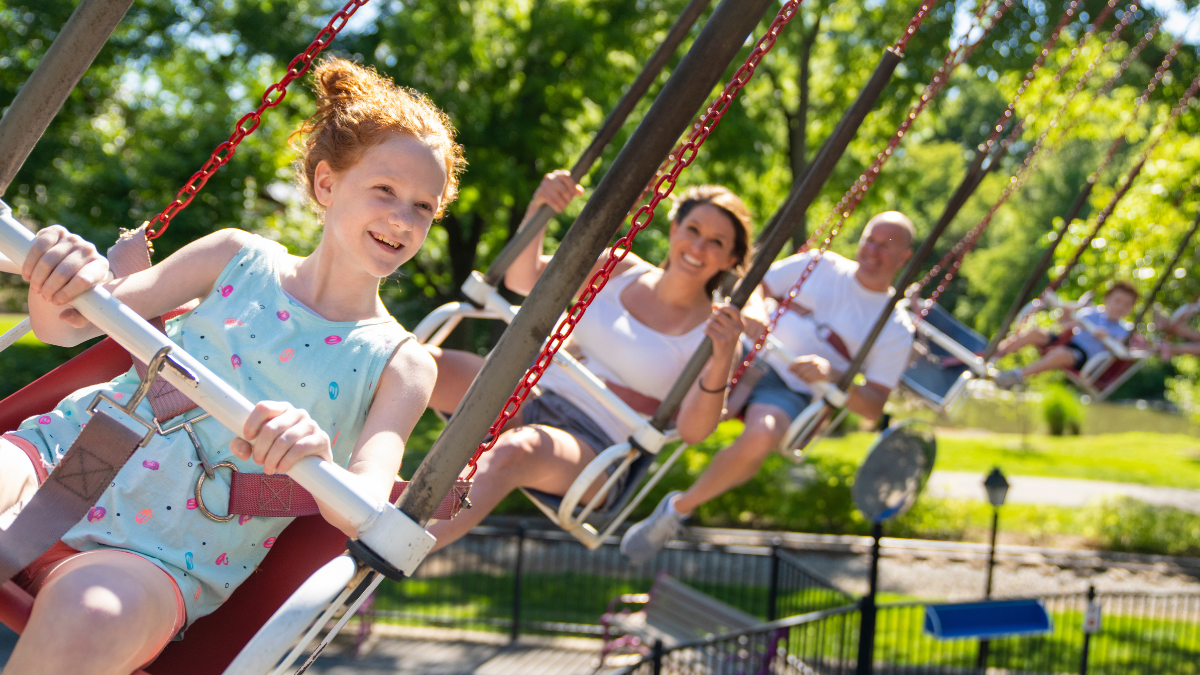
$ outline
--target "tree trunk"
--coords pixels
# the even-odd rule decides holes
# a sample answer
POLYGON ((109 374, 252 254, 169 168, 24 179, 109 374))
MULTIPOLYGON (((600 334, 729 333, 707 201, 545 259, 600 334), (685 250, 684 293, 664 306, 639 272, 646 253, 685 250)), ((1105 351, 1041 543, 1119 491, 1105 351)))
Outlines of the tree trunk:
MULTIPOLYGON (((820 29, 821 15, 818 11, 812 27, 803 34, 799 54, 797 85, 799 93, 799 101, 795 114, 787 114, 789 129, 789 157, 794 185, 802 180, 808 164, 808 155, 807 122, 810 106, 811 53, 820 29)), ((806 216, 800 219, 792 237, 794 251, 799 251, 809 236, 806 216)))

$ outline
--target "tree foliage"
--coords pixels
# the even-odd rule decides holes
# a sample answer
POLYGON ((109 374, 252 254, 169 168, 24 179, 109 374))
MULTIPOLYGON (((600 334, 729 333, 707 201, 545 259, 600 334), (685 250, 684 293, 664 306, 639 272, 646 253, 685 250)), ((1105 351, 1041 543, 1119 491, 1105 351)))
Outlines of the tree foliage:
MULTIPOLYGON (((435 228, 418 258, 385 285, 385 301, 407 326, 450 298, 472 269, 485 269, 514 230, 542 173, 572 163, 673 22, 685 0, 547 0, 452 2, 377 0, 338 39, 332 48, 426 93, 452 116, 470 163, 459 199, 435 228)), ((160 211, 327 19, 342 3, 331 0, 146 0, 135 4, 4 195, 20 216, 33 223, 60 222, 102 245, 160 211)), ((915 11, 916 3, 809 0, 684 176, 683 183, 721 182, 745 197, 760 224, 768 220, 915 11)), ((1022 190, 1004 206, 942 299, 959 317, 985 333, 994 330, 1067 207, 1088 178, 1174 39, 1160 34, 1112 89, 1090 105, 1091 94, 1157 18, 1151 9, 1141 9, 1067 112, 1073 126, 1067 139, 1051 131, 1051 148, 1022 190)), ((1200 116, 1191 107, 1168 129, 1166 115, 1196 74, 1196 49, 1186 45, 1134 124, 1125 147, 1098 183, 1083 218, 1073 225, 1058 254, 1062 265, 1149 138, 1164 134, 1149 163, 1063 289, 1069 296, 1122 277, 1147 290, 1164 273, 1172 276, 1158 299, 1170 308, 1200 293, 1191 251, 1175 271, 1161 269, 1196 212, 1200 116)), ((1019 0, 914 126, 833 247, 847 254, 868 216, 883 209, 905 210, 925 233, 936 221, 974 151, 1014 94, 1067 4, 1059 0, 1019 0)), ((320 237, 319 223, 293 185, 289 134, 312 109, 312 96, 299 82, 156 244, 159 257, 216 228, 243 227, 278 239, 302 253, 320 237)), ((817 225, 879 152, 932 76, 976 5, 973 0, 937 4, 909 44, 905 59, 807 215, 806 231, 817 225)), ((988 212, 1031 143, 1042 132, 1124 9, 1117 8, 1059 83, 1053 79, 1103 5, 1099 0, 1086 0, 1016 109, 1028 128, 1006 160, 988 177, 935 250, 939 256, 988 212)), ((69 0, 9 0, 0 4, 0 103, 7 104, 25 82, 75 5, 69 0)), ((595 185, 650 103, 644 100, 584 184, 595 185)), ((664 216, 634 246, 653 261, 665 250, 664 216)), ((581 207, 577 204, 550 226, 553 246, 581 207)), ((652 98, 678 61, 678 54, 651 90, 652 98)), ((489 331, 459 338, 483 346, 489 331)))

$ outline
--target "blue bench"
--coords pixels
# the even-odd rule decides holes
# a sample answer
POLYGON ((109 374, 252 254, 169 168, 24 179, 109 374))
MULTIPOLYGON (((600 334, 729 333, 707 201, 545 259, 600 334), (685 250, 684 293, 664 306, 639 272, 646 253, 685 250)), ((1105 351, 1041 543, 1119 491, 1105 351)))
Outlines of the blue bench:
POLYGON ((1033 599, 1019 599, 953 604, 927 605, 925 609, 924 632, 936 638, 945 640, 970 638, 985 639, 998 637, 1043 634, 1052 631, 1052 622, 1041 600, 1033 599))

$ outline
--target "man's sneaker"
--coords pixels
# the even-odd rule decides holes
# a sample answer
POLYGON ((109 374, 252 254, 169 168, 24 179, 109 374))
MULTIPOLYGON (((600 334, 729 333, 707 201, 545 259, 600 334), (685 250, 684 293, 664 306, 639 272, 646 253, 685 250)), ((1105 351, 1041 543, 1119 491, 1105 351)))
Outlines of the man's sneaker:
POLYGON ((682 492, 673 491, 663 498, 649 518, 633 525, 625 534, 621 541, 620 550, 635 565, 639 565, 652 559, 677 532, 683 520, 671 506, 671 500, 682 492))
POLYGON ((1001 389, 1010 390, 1022 384, 1024 380, 1020 370, 1017 369, 1003 370, 994 377, 994 384, 1001 389))

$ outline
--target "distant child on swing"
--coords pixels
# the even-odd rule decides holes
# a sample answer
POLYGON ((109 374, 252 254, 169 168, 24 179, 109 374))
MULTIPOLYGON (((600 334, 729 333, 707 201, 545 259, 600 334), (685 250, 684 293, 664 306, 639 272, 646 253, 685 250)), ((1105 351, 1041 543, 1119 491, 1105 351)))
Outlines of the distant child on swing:
POLYGON ((1023 384, 1026 379, 1036 374, 1054 370, 1081 370, 1088 360, 1109 350, 1104 341, 1105 336, 1124 342, 1131 334, 1134 326, 1124 319, 1132 312, 1139 296, 1137 291, 1128 281, 1115 281, 1104 295, 1104 304, 1099 306, 1090 304, 1074 312, 1068 308, 1063 308, 1063 316, 1059 322, 1061 330, 1055 333, 1036 327, 1013 334, 1000 343, 996 358, 1019 351, 1023 347, 1031 345, 1045 352, 1038 360, 1022 368, 1002 371, 995 378, 995 385, 1006 390, 1023 384), (1083 320, 1091 325, 1095 332, 1089 332, 1083 325, 1083 320))
MULTIPOLYGON (((168 337, 252 401, 259 401, 239 437, 211 417, 195 422, 193 428, 213 461, 232 462, 240 472, 272 474, 289 470, 302 457, 315 456, 346 467, 376 499, 387 499, 396 477, 407 438, 425 408, 437 374, 433 360, 389 314, 378 294, 379 283, 416 254, 433 223, 456 196, 463 155, 447 116, 422 95, 347 61, 334 59, 314 68, 319 109, 295 134, 302 139, 301 181, 324 218, 322 238, 309 257, 292 256, 278 243, 232 228, 202 237, 146 271, 115 279, 94 247, 58 226, 41 229, 20 272, 30 282, 29 305, 35 334, 49 344, 74 345, 100 332, 66 304, 85 290, 101 284, 143 317, 156 317, 193 300, 201 301, 194 310, 166 323, 168 337)), ((4 671, 6 675, 65 673, 126 675, 150 661, 191 622, 216 610, 255 569, 291 518, 244 517, 221 523, 202 514, 192 496, 203 469, 187 433, 155 435, 147 447, 137 449, 89 514, 16 580, 36 597, 31 618, 4 671)), ((9 523, 47 477, 88 420, 87 406, 98 390, 120 399, 131 395, 139 382, 134 370, 112 381, 74 393, 45 415, 31 418, 0 440, 0 508, 9 523)), ((222 514, 229 495, 229 471, 205 481, 203 499, 222 514)), ((205 413, 197 409, 158 422, 164 430, 205 413)), ((325 519, 352 536, 354 528, 321 505, 325 519)), ((136 410, 147 420, 155 415, 148 400, 136 410)))

